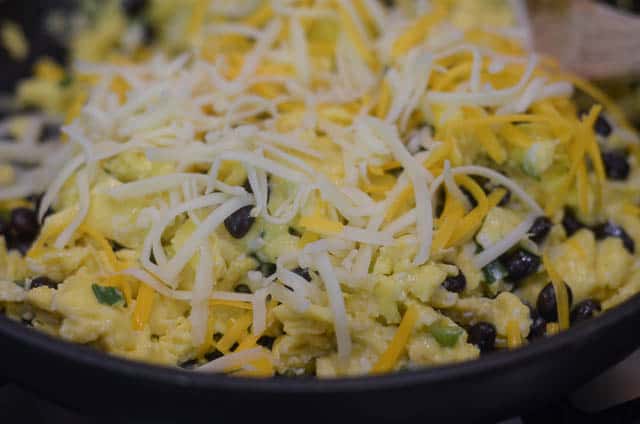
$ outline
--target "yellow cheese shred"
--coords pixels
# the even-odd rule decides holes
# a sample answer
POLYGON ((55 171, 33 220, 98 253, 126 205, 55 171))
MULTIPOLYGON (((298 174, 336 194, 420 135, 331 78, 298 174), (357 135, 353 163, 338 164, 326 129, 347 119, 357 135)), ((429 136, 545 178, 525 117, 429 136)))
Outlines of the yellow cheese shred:
POLYGON ((375 68, 376 59, 371 50, 368 46, 369 44, 368 40, 364 39, 358 30, 348 10, 347 10, 340 4, 338 4, 338 11, 341 22, 341 28, 343 28, 360 56, 370 67, 375 68))
POLYGON ((250 362, 243 367, 245 368, 240 370, 230 373, 235 376, 264 378, 271 377, 275 374, 272 360, 270 355, 265 355, 265 356, 250 362))
POLYGON ((252 348, 256 346, 256 343, 260 336, 258 335, 251 334, 243 338, 236 349, 235 352, 246 350, 252 348))
POLYGON ((79 92, 75 97, 68 108, 66 112, 65 119, 65 124, 71 123, 74 119, 78 117, 88 97, 87 93, 83 92, 79 92))
POLYGON ((491 192, 488 197, 488 206, 489 210, 497 206, 502 200, 507 193, 507 192, 506 188, 498 187, 491 192))
POLYGON ((546 334, 549 336, 555 335, 559 333, 560 331, 560 329, 558 323, 552 322, 551 323, 547 323, 546 328, 546 334))
POLYGON ((438 223, 438 228, 435 233, 432 245, 432 251, 437 252, 446 247, 465 213, 463 205, 454 197, 450 195, 447 195, 443 211, 438 223))
POLYGON ((215 333, 215 315, 209 310, 208 316, 206 333, 204 343, 199 347, 197 355, 200 358, 204 357, 209 351, 211 351, 215 343, 213 338, 215 333))
POLYGON ((377 374, 391 371, 394 367, 403 351, 409 339, 419 315, 418 308, 411 304, 406 311, 391 342, 376 364, 372 367, 372 373, 377 374))
POLYGON ((119 75, 112 79, 110 88, 112 92, 116 93, 117 96, 121 105, 125 103, 127 99, 127 93, 130 89, 130 87, 126 80, 119 75))
POLYGON ((401 192, 397 198, 389 207, 386 212, 384 220, 385 222, 389 222, 398 216, 398 215, 403 208, 410 204, 413 197, 414 190, 412 185, 410 185, 401 192))
POLYGON ((253 309, 251 302, 247 302, 228 300, 212 299, 208 301, 210 306, 226 306, 238 308, 240 309, 251 310, 253 309))
POLYGON ((507 345, 509 349, 513 349, 522 346, 522 339, 519 327, 517 321, 512 320, 508 322, 507 327, 507 345))
POLYGON ((456 180, 471 193, 478 203, 476 207, 465 216, 459 223, 450 239, 448 246, 454 246, 465 243, 471 239, 477 232, 481 225, 489 210, 489 202, 483 189, 471 178, 466 175, 457 175, 456 180))
POLYGON ((533 142, 527 135, 527 134, 516 126, 512 124, 506 124, 501 127, 498 132, 503 139, 513 146, 519 148, 526 148, 530 147, 533 142))
POLYGON ((584 156, 588 147, 588 138, 593 135, 593 126, 602 108, 600 105, 596 105, 591 108, 589 113, 579 126, 575 135, 575 140, 569 148, 570 168, 568 173, 558 188, 545 206, 545 212, 551 216, 561 207, 565 200, 572 184, 581 164, 584 163, 584 156))
POLYGON ((569 328, 569 298, 567 289, 561 277, 553 267, 546 250, 543 254, 543 264, 553 285, 556 298, 557 310, 559 329, 561 330, 565 330, 569 328))
POLYGON ((391 160, 379 166, 368 165, 367 168, 368 172, 374 175, 380 176, 385 175, 386 171, 399 168, 402 166, 397 160, 391 160))
POLYGON ((562 80, 569 82, 582 91, 590 96, 597 102, 604 106, 613 116, 619 124, 628 129, 633 128, 627 119, 625 112, 611 99, 600 89, 589 82, 573 74, 564 73, 557 76, 562 80))
POLYGON ((298 247, 302 248, 308 244, 313 242, 319 240, 320 236, 318 234, 311 231, 305 231, 302 235, 298 243, 298 247))
POLYGON ((149 321, 153 306, 155 295, 155 290, 149 286, 141 282, 138 290, 138 294, 136 302, 136 306, 132 315, 132 325, 135 330, 141 330, 145 328, 149 321))
POLYGON ((471 72, 472 66, 472 62, 465 62, 450 69, 438 80, 433 85, 433 91, 446 91, 452 88, 452 85, 456 80, 461 79, 466 76, 471 72))
MULTIPOLYGON (((479 125, 475 127, 473 132, 476 138, 487 152, 492 160, 499 164, 503 164, 507 157, 507 152, 501 144, 496 136, 494 131, 487 125, 479 125)), ((468 116, 472 119, 482 118, 486 114, 483 110, 475 108, 466 108, 468 116)))
POLYGON ((42 59, 39 59, 34 68, 34 73, 37 78, 40 79, 53 82, 59 82, 65 77, 65 72, 63 68, 55 62, 46 57, 42 59))
POLYGON ((252 313, 248 312, 237 319, 231 319, 224 336, 217 342, 217 349, 224 354, 228 354, 235 343, 243 337, 252 321, 252 313))
POLYGON ((196 0, 192 10, 191 16, 189 22, 187 29, 187 34, 189 37, 193 37, 200 32, 204 23, 205 17, 207 12, 207 8, 209 4, 209 0, 196 0))
POLYGON ((249 16, 244 19, 243 23, 250 26, 258 27, 262 26, 268 22, 273 16, 273 10, 269 1, 263 1, 261 6, 249 16))
POLYGON ((423 40, 427 34, 431 31, 431 29, 445 18, 447 13, 445 7, 439 6, 433 10, 417 19, 409 28, 396 39, 393 45, 391 54, 393 59, 397 59, 405 54, 423 40))
POLYGON ((300 226, 305 228, 308 230, 318 234, 329 235, 337 234, 342 232, 344 227, 341 223, 336 221, 332 221, 322 216, 315 215, 313 216, 307 216, 301 217, 298 223, 300 226))
POLYGON ((586 164, 583 159, 579 164, 576 176, 576 186, 578 193, 578 200, 579 210, 584 214, 589 214, 589 184, 587 172, 586 164))
POLYGON ((120 271, 120 264, 114 253, 111 245, 105 237, 97 230, 84 224, 79 227, 79 232, 85 234, 95 241, 98 245, 101 251, 105 253, 114 271, 120 271))
POLYGON ((378 102, 375 109, 375 116, 382 119, 386 117, 391 103, 391 98, 392 94, 390 85, 387 79, 385 79, 382 84, 382 86, 378 102))

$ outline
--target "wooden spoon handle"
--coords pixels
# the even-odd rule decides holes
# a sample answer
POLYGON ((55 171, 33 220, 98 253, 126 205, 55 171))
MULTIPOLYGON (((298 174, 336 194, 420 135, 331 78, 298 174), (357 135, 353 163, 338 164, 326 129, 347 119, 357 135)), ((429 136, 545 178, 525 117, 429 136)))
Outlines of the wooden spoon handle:
POLYGON ((606 78, 626 75, 640 72, 640 18, 617 11, 611 7, 586 0, 574 0, 562 11, 537 11, 532 18, 536 48, 557 58, 568 68, 584 76, 591 78, 606 78))

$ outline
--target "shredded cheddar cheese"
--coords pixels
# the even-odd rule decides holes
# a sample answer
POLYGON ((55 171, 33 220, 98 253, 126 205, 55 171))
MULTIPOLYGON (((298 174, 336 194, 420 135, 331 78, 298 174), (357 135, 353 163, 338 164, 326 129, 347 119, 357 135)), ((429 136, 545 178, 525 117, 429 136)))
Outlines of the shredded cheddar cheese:
POLYGON ((407 342, 418 318, 418 310, 414 307, 410 306, 406 311, 399 326, 397 331, 387 349, 382 355, 372 369, 372 373, 382 373, 391 371, 405 348, 407 342))

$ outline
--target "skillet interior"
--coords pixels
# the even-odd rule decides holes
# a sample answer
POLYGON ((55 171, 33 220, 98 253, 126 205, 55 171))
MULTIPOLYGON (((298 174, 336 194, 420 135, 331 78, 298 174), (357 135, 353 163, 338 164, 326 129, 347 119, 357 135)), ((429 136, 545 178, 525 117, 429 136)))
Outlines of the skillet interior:
MULTIPOLYGON (((384 376, 328 380, 290 379, 251 380, 214 375, 204 375, 132 362, 109 356, 85 347, 67 343, 30 330, 5 318, 0 317, 0 374, 66 406, 88 414, 153 418, 167 421, 195 419, 202 416, 223 417, 229 414, 242 421, 252 418, 276 418, 280 421, 339 419, 347 414, 399 422, 419 417, 452 422, 463 421, 492 420, 521 413, 563 395, 623 358, 640 344, 640 339, 632 336, 640 323, 640 297, 636 297, 595 320, 552 338, 541 340, 525 348, 510 352, 500 352, 466 363, 384 376)), ((65 56, 63 47, 44 33, 42 18, 51 7, 68 6, 68 1, 20 1, 10 0, 0 3, 0 14, 23 24, 31 45, 31 59, 23 64, 14 63, 0 52, 0 91, 10 91, 17 79, 27 73, 34 58, 46 53, 60 59, 65 56)))

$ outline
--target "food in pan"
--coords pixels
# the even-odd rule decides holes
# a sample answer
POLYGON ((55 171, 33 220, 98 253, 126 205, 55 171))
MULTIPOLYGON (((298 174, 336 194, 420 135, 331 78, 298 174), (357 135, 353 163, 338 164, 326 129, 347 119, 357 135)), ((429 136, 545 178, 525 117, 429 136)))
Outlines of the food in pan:
POLYGON ((134 360, 242 376, 301 375, 333 376, 374 374, 470 360, 495 350, 517 348, 580 324, 623 302, 640 290, 640 272, 636 244, 640 239, 640 183, 638 138, 621 111, 595 88, 530 50, 526 31, 517 28, 519 9, 509 9, 506 2, 481 2, 492 8, 478 11, 478 2, 380 2, 372 0, 246 1, 155 1, 109 2, 73 35, 73 64, 65 69, 44 58, 35 66, 35 75, 17 86, 16 102, 42 110, 9 117, 2 122, 1 173, 0 303, 5 314, 53 336, 134 360), (580 92, 592 100, 579 109, 573 99, 580 92), (480 18, 481 11, 501 22, 480 18))

